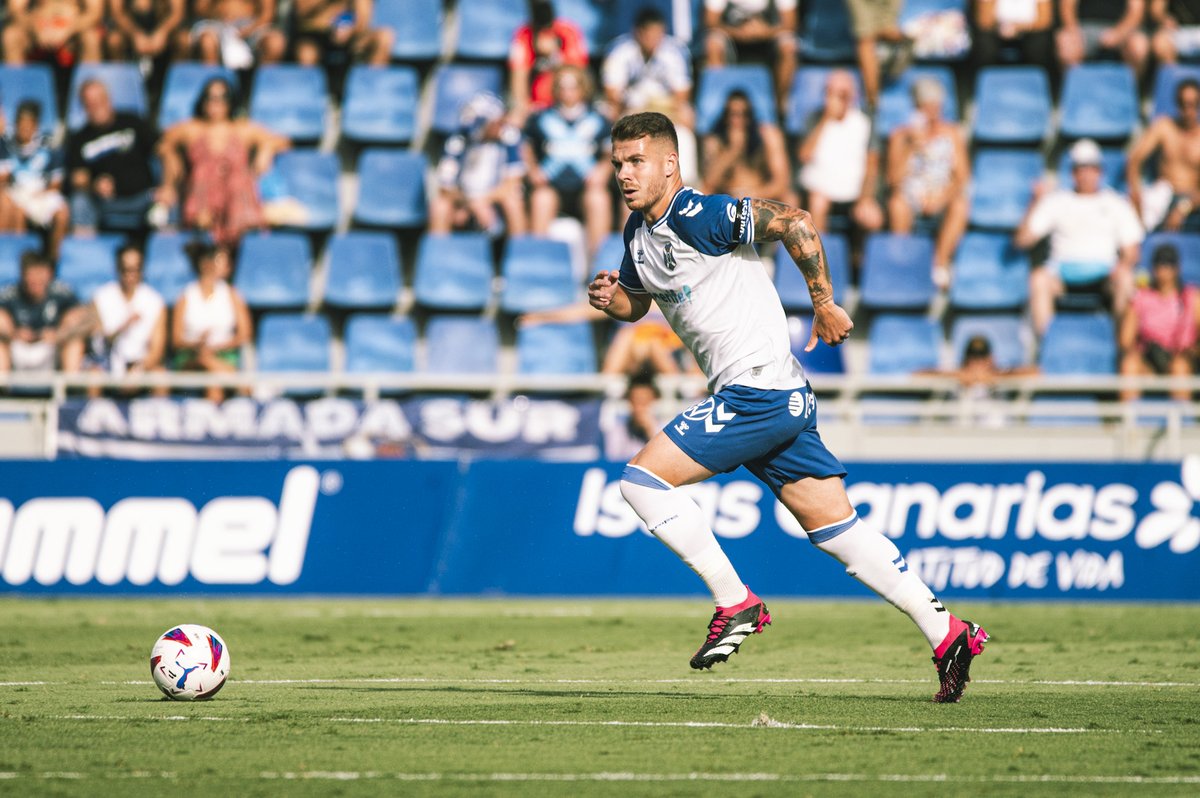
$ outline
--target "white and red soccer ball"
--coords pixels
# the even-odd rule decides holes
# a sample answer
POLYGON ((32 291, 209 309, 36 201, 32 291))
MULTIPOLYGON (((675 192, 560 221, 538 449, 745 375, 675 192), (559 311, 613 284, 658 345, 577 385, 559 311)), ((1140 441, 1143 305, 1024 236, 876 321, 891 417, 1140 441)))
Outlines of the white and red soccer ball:
POLYGON ((212 629, 197 624, 183 624, 170 628, 158 638, 151 652, 150 661, 151 674, 157 686, 168 698, 185 701, 209 699, 215 695, 224 684, 230 669, 230 654, 224 640, 212 629))

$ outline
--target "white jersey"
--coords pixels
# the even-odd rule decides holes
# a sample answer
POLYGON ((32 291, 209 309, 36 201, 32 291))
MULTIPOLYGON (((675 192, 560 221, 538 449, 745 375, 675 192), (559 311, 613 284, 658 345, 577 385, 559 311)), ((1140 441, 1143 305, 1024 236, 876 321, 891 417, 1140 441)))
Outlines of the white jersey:
POLYGON ((647 226, 641 213, 632 213, 623 232, 626 248, 618 282, 629 293, 648 293, 659 306, 671 327, 694 355, 713 392, 733 383, 768 390, 794 389, 805 385, 803 370, 792 353, 786 317, 776 291, 753 244, 754 232, 749 198, 738 200, 727 195, 706 195, 686 186, 676 192, 666 213, 652 226, 647 226))

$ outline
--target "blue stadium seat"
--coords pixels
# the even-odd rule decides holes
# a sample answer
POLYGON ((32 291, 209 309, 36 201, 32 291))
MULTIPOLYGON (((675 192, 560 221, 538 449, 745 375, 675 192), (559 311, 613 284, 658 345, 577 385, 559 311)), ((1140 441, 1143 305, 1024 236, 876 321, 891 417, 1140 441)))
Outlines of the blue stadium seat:
POLYGON ((344 337, 345 349, 345 371, 351 373, 394 372, 410 372, 414 369, 416 338, 416 332, 411 319, 358 313, 347 320, 344 337))
POLYGON ((491 320, 477 317, 437 316, 429 320, 426 330, 426 372, 436 374, 492 374, 498 370, 499 340, 495 325, 491 320))
POLYGON ((108 89, 114 108, 119 111, 127 111, 149 119, 147 98, 143 79, 137 65, 132 63, 83 63, 76 66, 72 74, 68 100, 67 123, 69 129, 77 129, 86 122, 86 115, 78 95, 79 89, 83 82, 93 78, 102 81, 108 89))
POLYGON ((1114 324, 1109 314, 1067 314, 1059 313, 1053 319, 1042 341, 1040 364, 1043 373, 1049 375, 1114 375, 1116 368, 1116 349, 1114 324))
POLYGON ((463 310, 479 310, 486 305, 491 294, 494 272, 490 241, 484 233, 453 233, 448 235, 427 235, 422 238, 418 247, 414 284, 414 296, 418 303, 429 308, 463 310))
POLYGON ((1139 118, 1136 82, 1132 69, 1124 64, 1114 63, 1084 63, 1067 70, 1060 103, 1061 120, 1060 127, 1061 134, 1068 139, 1087 137, 1102 140, 1124 140, 1130 136, 1139 118))
POLYGON ((911 93, 912 84, 918 79, 930 77, 942 83, 947 93, 942 114, 946 119, 959 120, 956 83, 954 75, 950 68, 943 66, 915 66, 909 68, 896 80, 886 83, 881 89, 876 120, 880 135, 887 136, 897 127, 907 122, 910 118, 914 109, 911 93))
POLYGON ((435 61, 441 53, 443 16, 442 3, 431 4, 426 0, 389 0, 374 4, 373 22, 377 25, 390 27, 394 31, 395 37, 391 53, 392 57, 400 61, 421 63, 435 61))
MULTIPOLYGON (((305 230, 330 230, 337 224, 339 216, 338 198, 338 187, 340 171, 336 154, 311 150, 289 150, 277 155, 270 173, 270 178, 264 177, 260 184, 260 190, 265 186, 277 187, 282 195, 299 201, 305 211, 303 219, 287 226, 305 230)), ((271 199, 269 190, 263 190, 263 201, 271 199)))
POLYGON ((591 322, 575 322, 577 323, 545 324, 520 327, 517 332, 516 344, 518 364, 517 373, 531 375, 570 375, 595 373, 597 369, 595 345, 591 322))
POLYGON ((411 141, 414 137, 419 90, 418 75, 413 67, 377 67, 357 65, 352 67, 347 77, 342 110, 342 135, 350 141, 363 143, 402 144, 411 141))
POLYGON ((249 115, 252 120, 295 142, 314 143, 320 140, 327 125, 327 85, 325 73, 322 68, 288 64, 258 66, 250 98, 249 115))
POLYGON ((41 105, 40 133, 53 134, 59 118, 57 97, 52 69, 47 65, 40 63, 20 65, 0 65, 0 106, 9 125, 15 124, 17 106, 24 100, 35 100, 41 105))
MULTIPOLYGON (((784 126, 787 133, 793 136, 800 136, 807 132, 810 119, 823 108, 825 85, 829 75, 835 68, 828 66, 809 66, 800 67, 795 75, 788 99, 784 126)), ((863 95, 861 77, 856 69, 850 69, 858 85, 857 106, 861 108, 863 95)))
POLYGON ((1008 233, 970 231, 962 238, 955 255, 952 270, 953 278, 949 296, 951 305, 959 310, 982 310, 1021 309, 1027 304, 1030 266, 1027 255, 1012 246, 1011 237, 1008 233))
POLYGON ((295 309, 307 306, 310 295, 310 281, 313 257, 308 237, 304 233, 279 233, 245 235, 239 249, 234 283, 251 309, 295 309))
POLYGON ((565 242, 529 236, 511 237, 506 244, 501 267, 504 283, 500 298, 500 309, 510 313, 522 313, 566 306, 579 299, 579 286, 572 272, 569 247, 565 242))
POLYGON ((174 304, 187 284, 194 279, 194 273, 184 248, 195 236, 189 233, 154 231, 148 238, 145 249, 144 262, 144 280, 161 294, 169 306, 174 304))
POLYGON ((570 20, 577 25, 583 34, 589 54, 599 54, 604 44, 604 19, 600 6, 593 0, 556 0, 555 6, 558 16, 570 20))
POLYGON ((1165 64, 1158 67, 1155 76, 1153 91, 1153 117, 1164 115, 1171 116, 1176 115, 1175 92, 1177 83, 1186 78, 1190 78, 1200 81, 1200 64, 1179 64, 1169 65, 1165 64))
POLYGON ((1181 276, 1185 283, 1200 287, 1200 234, 1190 233, 1157 232, 1149 235, 1142 244, 1140 256, 1139 270, 1145 272, 1150 271, 1150 263, 1155 247, 1167 243, 1174 244, 1179 252, 1181 265, 1181 276))
POLYGON ((116 279, 116 252, 124 242, 124 236, 117 234, 100 234, 92 237, 68 237, 62 242, 57 269, 57 277, 72 288, 81 301, 89 301, 96 288, 105 283, 116 279))
POLYGON ((352 231, 333 236, 327 245, 325 255, 327 264, 324 297, 325 304, 341 308, 356 309, 389 309, 394 306, 400 289, 401 262, 395 239, 390 233, 378 232, 352 231))
POLYGON ((936 293, 932 280, 933 240, 923 236, 882 233, 868 236, 864 250, 861 283, 861 301, 864 306, 871 309, 916 310, 926 309, 936 293))
POLYGON ((30 249, 41 251, 42 243, 39 236, 33 233, 16 233, 6 232, 0 234, 0 287, 15 282, 19 279, 19 266, 21 254, 30 249))
POLYGON ((427 208, 425 192, 425 173, 428 165, 425 155, 418 152, 384 149, 365 149, 359 156, 357 167, 359 179, 359 194, 354 213, 354 221, 359 224, 384 227, 422 227, 426 222, 427 208))
POLYGON ((528 5, 526 0, 459 0, 458 7, 459 30, 455 53, 455 58, 491 61, 506 61, 515 30, 528 18, 528 5))
POLYGON ((330 368, 330 351, 332 336, 329 320, 322 315, 279 313, 263 315, 259 327, 256 352, 257 370, 263 372, 328 372, 330 368))
POLYGON ((832 347, 821 342, 810 352, 804 352, 811 334, 812 317, 808 315, 794 315, 787 318, 791 351, 800 362, 807 373, 816 374, 845 374, 843 347, 832 347))
MULTIPOLYGON (((1124 150, 1118 147, 1102 147, 1102 164, 1104 181, 1107 186, 1123 193, 1127 187, 1126 172, 1126 156, 1124 150)), ((1060 154, 1057 170, 1058 182, 1060 186, 1069 187, 1073 185, 1069 150, 1065 150, 1060 154)))
MULTIPOLYGON (((784 308, 788 310, 812 311, 811 298, 806 281, 784 246, 778 245, 775 252, 775 263, 774 284, 784 308)), ((837 233, 826 233, 821 236, 827 259, 834 296, 839 305, 845 303, 850 281, 850 265, 849 246, 845 236, 837 233)))
POLYGON ((616 232, 610 234, 602 241, 593 257, 591 272, 593 274, 601 270, 619 270, 625 254, 625 247, 622 233, 616 232))
POLYGON ((177 123, 192 118, 194 106, 204 85, 213 77, 225 77, 236 89, 239 84, 236 72, 222 66, 180 61, 173 63, 168 67, 162 91, 158 114, 158 128, 164 130, 177 123))
POLYGON ((498 95, 503 94, 502 70, 495 66, 448 64, 439 68, 435 74, 434 114, 431 127, 434 132, 445 135, 451 134, 460 127, 459 116, 461 107, 478 92, 488 91, 498 95))
POLYGON ((1045 167, 1041 153, 1029 150, 1001 150, 982 149, 975 155, 971 185, 970 223, 974 226, 996 229, 1013 230, 1019 225, 1031 200, 1034 184, 1043 177, 1045 167))
POLYGON ((883 315, 872 321, 869 336, 869 355, 868 372, 873 375, 885 376, 904 375, 920 370, 938 368, 940 357, 941 332, 937 322, 924 317, 883 315))
POLYGON ((856 40, 853 33, 848 9, 844 0, 812 0, 801 5, 802 12, 800 50, 805 61, 830 62, 853 62, 856 57, 856 40))
POLYGON ((742 89, 749 96, 755 115, 759 121, 776 122, 774 86, 771 74, 764 65, 742 65, 740 66, 710 67, 703 70, 700 76, 696 95, 697 133, 702 135, 708 133, 720 118, 727 96, 735 89, 742 89))
POLYGON ((976 114, 973 126, 973 138, 978 144, 1040 144, 1050 128, 1051 99, 1048 79, 1043 69, 1033 66, 994 66, 982 69, 978 74, 975 92, 976 114))
POLYGON ((1031 338, 1031 331, 1024 325, 1018 315, 982 315, 960 317, 954 323, 951 335, 953 362, 956 366, 961 364, 968 340, 977 335, 983 335, 990 342, 994 361, 999 369, 1009 369, 1029 365, 1027 344, 1031 338))

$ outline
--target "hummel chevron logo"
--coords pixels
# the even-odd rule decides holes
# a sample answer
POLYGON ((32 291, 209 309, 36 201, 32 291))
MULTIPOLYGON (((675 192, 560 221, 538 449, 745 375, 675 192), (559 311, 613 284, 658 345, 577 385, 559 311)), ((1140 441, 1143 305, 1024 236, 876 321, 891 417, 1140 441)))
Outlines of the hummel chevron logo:
POLYGON ((699 213, 702 209, 702 204, 698 201, 694 200, 690 200, 687 206, 679 212, 679 215, 685 217, 693 217, 699 213))
POLYGON ((736 414, 725 410, 723 401, 715 407, 712 415, 705 417, 705 428, 707 433, 715 433, 724 429, 725 423, 736 417, 736 414), (714 417, 718 423, 714 423, 714 417))

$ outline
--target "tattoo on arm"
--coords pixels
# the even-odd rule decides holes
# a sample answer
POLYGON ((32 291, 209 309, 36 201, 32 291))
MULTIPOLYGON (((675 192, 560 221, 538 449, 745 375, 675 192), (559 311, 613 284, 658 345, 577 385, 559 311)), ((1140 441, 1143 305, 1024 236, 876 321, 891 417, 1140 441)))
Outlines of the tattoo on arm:
POLYGON ((756 241, 781 241, 804 277, 809 289, 814 308, 833 303, 833 291, 826 257, 820 237, 812 222, 811 216, 804 210, 771 200, 752 199, 751 203, 756 241))

